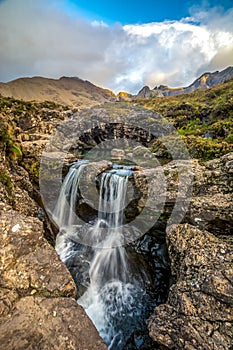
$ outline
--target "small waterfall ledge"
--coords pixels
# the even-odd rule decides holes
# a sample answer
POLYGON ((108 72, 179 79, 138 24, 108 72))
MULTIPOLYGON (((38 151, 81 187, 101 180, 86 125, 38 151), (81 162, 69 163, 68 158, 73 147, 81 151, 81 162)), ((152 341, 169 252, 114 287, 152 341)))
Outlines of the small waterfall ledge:
POLYGON ((135 204, 142 199, 136 189, 134 193, 133 182, 134 167, 114 165, 107 167, 95 178, 95 183, 87 183, 83 179, 92 165, 88 160, 75 162, 70 168, 63 182, 57 202, 52 214, 52 219, 59 228, 55 247, 62 260, 67 266, 73 277, 78 289, 78 303, 83 306, 110 350, 124 350, 130 345, 130 349, 138 349, 150 341, 146 325, 146 321, 152 313, 155 306, 165 301, 167 296, 170 274, 164 233, 153 228, 145 234, 141 234, 136 227, 127 225, 128 222, 133 222, 133 217, 137 217, 138 211, 135 204), (89 188, 89 198, 84 200, 82 190, 89 188), (95 193, 91 191, 95 188, 95 193))

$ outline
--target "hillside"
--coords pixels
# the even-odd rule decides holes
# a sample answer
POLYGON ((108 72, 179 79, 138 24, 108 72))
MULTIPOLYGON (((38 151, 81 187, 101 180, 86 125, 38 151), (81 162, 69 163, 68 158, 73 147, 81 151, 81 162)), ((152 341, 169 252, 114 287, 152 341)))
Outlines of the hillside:
POLYGON ((80 109, 81 108, 90 107, 108 101, 115 101, 115 95, 109 90, 98 87, 91 83, 75 77, 63 77, 57 80, 39 77, 34 77, 32 78, 22 78, 6 83, 0 83, 0 94, 5 97, 12 97, 16 99, 21 99, 25 101, 34 101, 39 102, 48 101, 52 101, 56 103, 61 104, 80 109))
MULTIPOLYGON (((189 150, 192 157, 206 160, 218 157, 232 151, 233 147, 233 79, 226 82, 208 89, 202 89, 189 93, 183 94, 178 96, 162 97, 154 97, 139 99, 133 101, 145 107, 155 111, 165 117, 177 128, 178 132, 183 138, 189 150)), ((166 156, 166 151, 161 149, 161 142, 157 141, 150 147, 156 152, 162 156, 166 156)))
POLYGON ((148 86, 144 86, 139 92, 136 96, 136 98, 162 97, 165 96, 175 96, 186 93, 195 91, 196 90, 205 88, 209 88, 222 83, 232 78, 233 78, 233 67, 228 67, 222 71, 217 71, 213 73, 207 72, 203 74, 198 78, 190 85, 186 87, 171 88, 165 85, 161 85, 151 90, 148 86))

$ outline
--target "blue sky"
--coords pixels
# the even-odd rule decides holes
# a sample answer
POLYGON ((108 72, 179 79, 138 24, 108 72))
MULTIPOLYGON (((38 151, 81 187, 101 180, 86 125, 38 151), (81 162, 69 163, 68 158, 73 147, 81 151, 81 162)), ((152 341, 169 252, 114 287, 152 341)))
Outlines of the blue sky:
POLYGON ((121 0, 115 1, 110 1, 106 0, 102 1, 94 0, 90 1, 82 0, 77 1, 74 0, 69 2, 75 6, 72 8, 82 11, 83 15, 93 20, 102 20, 110 24, 110 23, 119 22, 123 24, 144 23, 148 23, 154 21, 172 20, 181 18, 187 16, 190 6, 190 1, 158 1, 148 0, 144 2, 140 0, 132 1, 121 0))
POLYGON ((185 17, 190 16, 190 12, 192 12, 192 8, 198 7, 207 9, 215 6, 222 7, 222 10, 226 10, 233 7, 233 3, 232 0, 213 0, 209 2, 207 1, 194 1, 190 0, 186 1, 178 0, 148 0, 144 1, 140 0, 119 0, 115 1, 103 0, 93 0, 89 1, 85 0, 70 0, 69 4, 66 5, 69 10, 76 11, 81 13, 86 17, 92 20, 102 20, 110 25, 115 22, 119 22, 123 24, 148 23, 156 21, 160 22, 166 20, 178 20, 185 17))
POLYGON ((233 0, 215 1, 193 1, 149 0, 145 1, 75 0, 0 0, 0 81, 9 81, 20 77, 31 76, 43 76, 53 78, 58 78, 62 76, 77 76, 84 80, 88 80, 97 85, 111 89, 115 92, 124 91, 135 93, 145 85, 153 87, 163 84, 174 87, 188 85, 204 72, 219 70, 233 64, 233 0))

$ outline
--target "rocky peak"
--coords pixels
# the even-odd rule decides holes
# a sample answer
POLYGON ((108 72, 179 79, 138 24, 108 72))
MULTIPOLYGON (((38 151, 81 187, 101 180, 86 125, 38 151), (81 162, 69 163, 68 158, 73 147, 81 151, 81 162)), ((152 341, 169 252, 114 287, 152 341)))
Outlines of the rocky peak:
POLYGON ((230 66, 222 71, 217 71, 212 73, 208 72, 203 74, 190 85, 186 87, 172 88, 166 85, 161 85, 151 90, 148 86, 144 86, 139 92, 136 96, 136 98, 147 98, 153 96, 161 97, 166 96, 176 96, 185 93, 191 92, 200 89, 204 88, 208 88, 222 83, 233 78, 233 67, 230 66))
POLYGON ((137 95, 138 98, 146 98, 150 97, 150 96, 152 92, 148 86, 144 86, 139 92, 137 95))

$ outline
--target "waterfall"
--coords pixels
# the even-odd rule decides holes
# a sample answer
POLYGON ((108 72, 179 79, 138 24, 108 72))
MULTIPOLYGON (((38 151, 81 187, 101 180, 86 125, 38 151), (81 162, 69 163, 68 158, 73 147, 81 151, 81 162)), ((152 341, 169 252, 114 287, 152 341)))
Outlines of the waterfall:
POLYGON ((84 291, 77 301, 84 309, 95 325, 101 336, 111 350, 122 350, 130 336, 136 329, 142 329, 145 325, 145 306, 148 302, 148 297, 140 280, 134 276, 131 262, 124 245, 124 210, 127 200, 128 177, 132 173, 128 170, 119 171, 115 170, 107 171, 101 174, 100 180, 98 216, 94 222, 88 223, 82 227, 77 225, 76 218, 77 205, 80 198, 79 189, 79 182, 83 171, 89 163, 84 161, 76 163, 72 166, 63 183, 57 203, 53 213, 53 218, 60 229, 56 242, 56 249, 62 260, 70 267, 78 285, 82 283, 84 291), (95 245, 86 246, 80 243, 80 235, 86 234, 95 245))
POLYGON ((81 174, 84 168, 88 163, 87 161, 82 161, 73 164, 70 169, 68 174, 65 179, 62 186, 57 203, 52 215, 54 221, 55 221, 59 228, 64 227, 69 227, 75 224, 75 218, 76 216, 75 211, 76 207, 76 203, 78 199, 78 187, 80 178, 80 174, 81 174))

